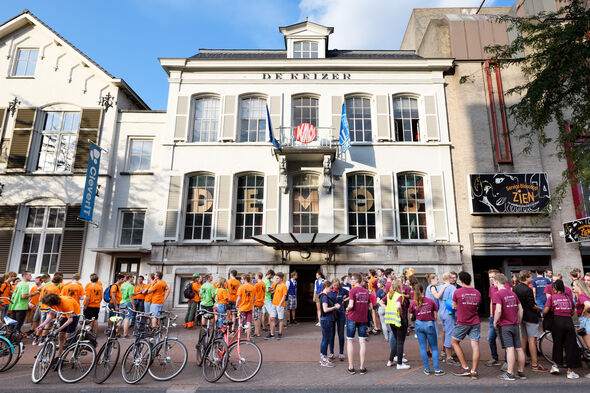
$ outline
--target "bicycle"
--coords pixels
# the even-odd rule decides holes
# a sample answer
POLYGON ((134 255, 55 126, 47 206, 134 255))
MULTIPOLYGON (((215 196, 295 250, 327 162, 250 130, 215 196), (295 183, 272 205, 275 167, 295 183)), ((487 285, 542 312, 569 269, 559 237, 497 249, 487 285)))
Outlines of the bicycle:
POLYGON ((136 314, 136 323, 134 327, 133 334, 135 338, 133 344, 128 347, 123 356, 121 368, 122 376, 126 383, 130 384, 134 384, 138 382, 147 374, 152 362, 152 348, 150 343, 146 338, 153 338, 154 332, 149 325, 152 314, 133 310, 128 310, 136 314))
POLYGON ((88 324, 92 323, 94 319, 90 320, 86 320, 83 315, 78 315, 81 319, 81 328, 77 330, 75 334, 66 340, 66 346, 63 352, 57 362, 57 370, 59 378, 66 383, 74 383, 79 381, 86 377, 92 370, 96 361, 96 337, 88 324))
MULTIPOLYGON (((120 354, 120 344, 117 337, 117 328, 119 324, 123 319, 120 315, 125 313, 121 311, 113 311, 113 316, 109 318, 112 323, 111 328, 107 329, 107 339, 98 352, 95 366, 93 379, 95 383, 100 384, 107 380, 110 377, 118 362, 120 354)), ((107 306, 102 308, 108 310, 107 306)))
MULTIPOLYGON (((539 338, 537 346, 538 348, 538 352, 551 364, 553 364, 552 356, 553 346, 553 340, 551 331, 543 331, 543 332, 539 338)), ((581 360, 585 362, 590 368, 590 349, 585 347, 586 346, 582 338, 576 333, 576 340, 578 345, 581 358, 581 360)), ((576 332, 580 326, 576 325, 575 328, 576 332)))
MULTIPOLYGON (((201 328, 199 340, 197 344, 197 364, 202 366, 203 374, 204 378, 209 382, 213 383, 220 379, 226 370, 229 353, 227 343, 221 338, 215 337, 214 333, 215 329, 211 327, 211 321, 218 313, 201 310, 200 313, 207 321, 207 326, 205 332, 201 328), (203 353, 200 365, 199 362, 199 351, 203 348, 203 353)), ((224 321, 227 327, 232 321, 224 321)))
MULTIPOLYGON (((16 365, 22 356, 24 349, 24 345, 22 342, 23 335, 19 332, 12 330, 12 327, 18 323, 9 317, 4 317, 4 324, 0 330, 0 372, 7 371, 16 365)), ((0 300, 7 300, 12 303, 10 298, 4 297, 0 297, 0 300)))
POLYGON ((149 374, 155 379, 161 381, 167 381, 177 376, 185 368, 188 358, 188 352, 185 345, 176 338, 169 338, 169 328, 177 325, 173 322, 177 319, 177 315, 171 316, 170 312, 166 311, 162 311, 162 315, 159 316, 160 322, 157 334, 158 340, 152 349, 152 362, 148 370, 149 374))
POLYGON ((239 325, 237 330, 231 334, 229 326, 231 321, 224 322, 223 326, 219 328, 223 333, 225 342, 228 347, 228 360, 226 368, 224 372, 225 376, 232 381, 237 382, 244 382, 249 380, 255 376, 260 370, 262 365, 262 353, 259 347, 253 342, 247 339, 242 339, 241 336, 242 329, 245 328, 243 324, 243 319, 238 310, 238 315, 239 325))
MULTIPOLYGON (((66 315, 72 314, 72 312, 63 313, 65 312, 52 311, 56 314, 48 333, 44 338, 44 342, 41 348, 35 357, 35 360, 33 366, 31 378, 33 383, 38 384, 45 378, 54 362, 54 359, 57 345, 58 335, 57 329, 61 318, 66 315)), ((49 311, 48 307, 41 310, 44 311, 49 311)))

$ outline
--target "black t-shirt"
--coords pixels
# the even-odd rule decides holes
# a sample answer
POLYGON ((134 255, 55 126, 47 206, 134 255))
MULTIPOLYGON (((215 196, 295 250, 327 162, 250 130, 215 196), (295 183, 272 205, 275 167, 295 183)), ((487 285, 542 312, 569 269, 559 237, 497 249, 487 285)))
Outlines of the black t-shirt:
POLYGON ((523 308, 523 321, 531 323, 538 323, 539 319, 538 318, 539 312, 534 309, 536 305, 534 294, 532 289, 527 285, 521 282, 512 288, 513 291, 517 296, 523 308))

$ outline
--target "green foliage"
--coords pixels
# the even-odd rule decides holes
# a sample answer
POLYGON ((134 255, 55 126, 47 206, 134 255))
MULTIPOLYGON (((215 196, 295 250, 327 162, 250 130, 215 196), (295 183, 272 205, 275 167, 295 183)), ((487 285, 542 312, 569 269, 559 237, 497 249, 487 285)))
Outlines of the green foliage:
POLYGON ((520 67, 527 81, 508 90, 505 94, 515 94, 521 97, 520 101, 508 109, 511 117, 517 124, 517 136, 526 141, 525 153, 530 152, 532 147, 539 143, 544 146, 552 143, 560 159, 569 159, 574 165, 563 172, 563 181, 555 188, 553 202, 556 207, 562 201, 569 184, 579 182, 590 185, 590 11, 585 8, 583 0, 562 1, 562 7, 556 12, 545 12, 529 17, 499 16, 498 20, 506 23, 509 30, 515 31, 517 36, 509 45, 503 46, 498 45, 485 48, 493 54, 493 59, 499 67, 505 67, 513 65, 520 67), (556 124, 559 132, 554 131, 556 124))

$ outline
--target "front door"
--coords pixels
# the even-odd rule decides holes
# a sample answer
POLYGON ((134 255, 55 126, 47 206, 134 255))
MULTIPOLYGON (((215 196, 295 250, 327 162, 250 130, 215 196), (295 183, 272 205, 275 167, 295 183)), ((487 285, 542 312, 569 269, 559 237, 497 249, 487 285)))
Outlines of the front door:
POLYGON ((139 267, 141 259, 139 258, 116 258, 116 266, 112 283, 116 281, 116 277, 119 273, 126 274, 130 273, 137 277, 139 273, 139 267))
POLYGON ((290 274, 294 271, 298 272, 297 287, 297 303, 296 319, 300 320, 305 319, 310 320, 314 320, 317 318, 316 310, 316 306, 313 300, 314 289, 314 285, 316 277, 316 272, 321 269, 321 265, 290 265, 290 274))

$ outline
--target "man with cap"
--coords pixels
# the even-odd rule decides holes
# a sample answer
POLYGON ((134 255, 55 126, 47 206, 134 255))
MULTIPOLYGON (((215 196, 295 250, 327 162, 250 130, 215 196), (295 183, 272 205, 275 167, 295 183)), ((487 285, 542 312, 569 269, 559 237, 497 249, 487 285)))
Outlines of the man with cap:
POLYGON ((188 300, 188 309, 187 313, 185 317, 185 328, 190 328, 194 327, 195 315, 197 311, 200 307, 200 296, 199 292, 201 288, 201 281, 200 277, 198 273, 194 273, 190 282, 194 296, 188 300))

